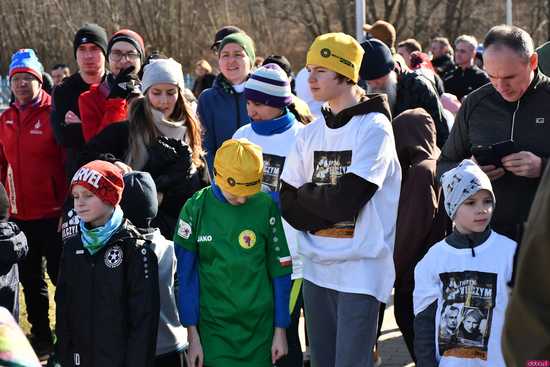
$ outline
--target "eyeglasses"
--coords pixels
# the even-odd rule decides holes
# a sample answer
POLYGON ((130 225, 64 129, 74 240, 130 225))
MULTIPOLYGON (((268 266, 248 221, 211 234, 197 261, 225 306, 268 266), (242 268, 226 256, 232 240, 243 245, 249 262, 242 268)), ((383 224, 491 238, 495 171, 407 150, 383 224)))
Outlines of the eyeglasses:
POLYGON ((125 53, 118 51, 114 50, 116 51, 112 51, 109 55, 109 59, 113 61, 121 61, 124 57, 129 61, 133 61, 137 60, 140 56, 139 52, 132 51, 125 53))
POLYGON ((14 84, 24 82, 30 83, 36 79, 34 76, 30 75, 16 75, 11 78, 10 82, 14 84))

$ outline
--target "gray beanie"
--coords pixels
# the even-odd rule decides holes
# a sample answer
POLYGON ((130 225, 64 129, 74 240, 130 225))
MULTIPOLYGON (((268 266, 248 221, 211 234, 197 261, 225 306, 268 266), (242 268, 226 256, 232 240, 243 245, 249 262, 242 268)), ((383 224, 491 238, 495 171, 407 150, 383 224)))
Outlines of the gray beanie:
POLYGON ((478 165, 471 160, 465 159, 456 167, 444 173, 441 178, 445 201, 445 208, 450 218, 454 220, 456 212, 460 205, 467 199, 481 190, 487 190, 491 193, 494 205, 496 201, 490 180, 486 174, 480 169, 478 165))
POLYGON ((171 58, 167 59, 158 59, 152 60, 149 64, 145 66, 142 81, 142 90, 144 94, 152 85, 163 83, 177 85, 182 92, 185 87, 182 68, 181 64, 171 58))

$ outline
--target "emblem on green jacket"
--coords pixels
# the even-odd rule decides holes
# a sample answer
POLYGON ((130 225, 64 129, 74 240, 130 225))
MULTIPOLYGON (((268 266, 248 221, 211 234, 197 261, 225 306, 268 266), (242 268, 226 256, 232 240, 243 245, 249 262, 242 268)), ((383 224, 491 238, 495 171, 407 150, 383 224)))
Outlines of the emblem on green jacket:
POLYGON ((246 249, 250 249, 255 246, 256 242, 256 237, 255 233, 251 230, 243 230, 239 235, 239 243, 242 248, 246 249))

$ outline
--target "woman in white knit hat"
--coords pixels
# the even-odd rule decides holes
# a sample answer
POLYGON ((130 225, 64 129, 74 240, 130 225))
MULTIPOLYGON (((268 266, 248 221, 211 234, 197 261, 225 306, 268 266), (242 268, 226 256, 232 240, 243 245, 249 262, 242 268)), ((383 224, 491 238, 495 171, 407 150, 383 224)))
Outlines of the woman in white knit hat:
POLYGON ((122 163, 131 169, 149 172, 153 178, 157 187, 159 202, 159 213, 153 223, 168 238, 172 238, 177 217, 182 206, 191 195, 200 188, 201 183, 198 171, 204 168, 200 125, 192 109, 183 97, 184 81, 181 65, 173 59, 156 59, 145 67, 142 82, 143 95, 132 102, 129 111, 128 120, 108 126, 87 144, 81 156, 80 163, 85 163, 92 160, 109 158, 114 161, 122 163), (104 156, 108 153, 115 157, 104 156))

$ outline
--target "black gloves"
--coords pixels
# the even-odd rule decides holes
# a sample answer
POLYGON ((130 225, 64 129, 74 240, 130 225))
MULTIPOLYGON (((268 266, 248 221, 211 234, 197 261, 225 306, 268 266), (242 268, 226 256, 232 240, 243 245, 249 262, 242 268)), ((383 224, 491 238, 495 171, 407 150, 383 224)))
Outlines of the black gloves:
POLYGON ((133 66, 128 67, 128 68, 121 70, 114 80, 112 84, 110 92, 107 98, 111 99, 114 98, 120 98, 127 99, 134 96, 141 94, 140 87, 140 81, 138 76, 135 72, 135 67, 133 66))
POLYGON ((143 170, 149 172, 153 178, 157 186, 157 190, 161 192, 172 189, 178 185, 185 185, 189 179, 191 168, 191 152, 189 146, 183 141, 178 140, 161 136, 148 147, 149 160, 143 170))

